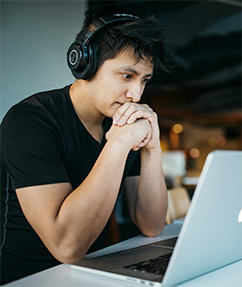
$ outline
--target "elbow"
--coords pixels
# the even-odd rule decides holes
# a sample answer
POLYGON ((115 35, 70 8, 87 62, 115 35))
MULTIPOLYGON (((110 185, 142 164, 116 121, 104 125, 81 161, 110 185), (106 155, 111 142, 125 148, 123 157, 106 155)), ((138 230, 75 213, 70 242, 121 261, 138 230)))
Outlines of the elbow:
POLYGON ((95 236, 91 237, 90 236, 85 238, 77 236, 72 236, 74 235, 68 232, 68 234, 62 234, 62 236, 58 236, 58 238, 54 240, 53 239, 48 241, 47 242, 46 246, 55 259, 62 263, 70 264, 83 260, 86 255, 86 254, 96 238, 94 237, 95 236))
POLYGON ((149 237, 150 237, 150 238, 159 236, 162 232, 164 228, 160 228, 162 229, 155 229, 157 230, 151 229, 153 230, 148 230, 142 233, 146 236, 149 237))
POLYGON ((151 228, 152 227, 146 228, 146 229, 142 231, 143 235, 144 235, 151 238, 154 237, 156 237, 160 235, 164 229, 165 225, 165 223, 163 223, 158 226, 151 228))
POLYGON ((70 264, 83 260, 85 256, 85 254, 79 255, 81 254, 68 254, 66 255, 62 256, 64 255, 62 255, 59 261, 62 263, 69 264, 70 264))
POLYGON ((63 263, 70 264, 83 260, 86 254, 88 249, 84 248, 78 249, 71 247, 67 248, 63 246, 58 248, 51 254, 60 262, 63 263))
POLYGON ((139 229, 143 235, 147 236, 148 237, 156 237, 160 235, 164 229, 165 227, 165 218, 159 218, 159 220, 151 220, 144 222, 144 220, 142 220, 136 221, 136 224, 139 229))

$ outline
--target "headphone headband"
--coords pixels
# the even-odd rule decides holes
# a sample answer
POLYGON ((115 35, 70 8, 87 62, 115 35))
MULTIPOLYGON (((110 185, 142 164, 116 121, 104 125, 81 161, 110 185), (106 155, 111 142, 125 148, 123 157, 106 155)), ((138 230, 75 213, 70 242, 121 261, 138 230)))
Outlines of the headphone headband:
POLYGON ((107 27, 121 23, 140 20, 140 18, 136 16, 130 14, 126 14, 122 13, 123 14, 110 14, 100 17, 96 19, 87 27, 82 30, 79 36, 75 42, 71 44, 70 48, 68 50, 67 55, 67 59, 68 65, 72 72, 75 77, 79 79, 84 79, 86 80, 91 78, 94 74, 96 70, 95 52, 90 44, 91 40, 94 38, 95 34, 107 27))
POLYGON ((82 30, 82 34, 87 38, 89 39, 89 41, 94 37, 95 33, 96 33, 104 28, 108 26, 115 25, 121 22, 125 22, 134 21, 140 20, 140 18, 136 16, 129 14, 108 14, 110 15, 103 16, 96 19, 86 28, 82 30))

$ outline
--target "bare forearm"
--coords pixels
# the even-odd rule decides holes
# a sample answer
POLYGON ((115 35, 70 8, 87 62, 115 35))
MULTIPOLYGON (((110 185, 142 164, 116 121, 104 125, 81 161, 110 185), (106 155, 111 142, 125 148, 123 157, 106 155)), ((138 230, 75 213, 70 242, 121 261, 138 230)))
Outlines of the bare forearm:
POLYGON ((149 123, 145 120, 141 120, 132 125, 126 125, 123 127, 113 127, 108 136, 107 142, 92 169, 84 181, 74 190, 69 182, 26 187, 16 190, 22 209, 27 219, 54 257, 61 262, 69 263, 80 260, 84 257, 89 248, 101 232, 108 220, 112 211, 118 194, 126 160, 129 151, 141 141, 149 133, 150 127, 149 123))
POLYGON ((129 152, 132 147, 137 145, 149 132, 150 126, 147 120, 138 120, 135 124, 122 127, 114 127, 109 133, 107 137, 107 142, 91 171, 83 183, 66 198, 61 206, 58 216, 55 222, 59 229, 63 233, 62 237, 58 232, 57 241, 57 245, 55 242, 55 248, 59 244, 65 250, 69 250, 71 254, 65 256, 68 260, 64 262, 72 261, 77 253, 78 260, 85 255, 88 249, 98 236, 103 229, 109 218, 113 209, 119 190, 123 174, 125 163, 129 152))
POLYGON ((152 150, 141 150, 141 169, 139 187, 136 202, 135 216, 136 222, 138 226, 143 233, 148 236, 155 236, 159 235, 165 226, 165 222, 167 210, 167 191, 165 182, 162 170, 161 160, 161 149, 159 148, 152 150))
POLYGON ((65 252, 71 252, 64 255, 65 259, 60 261, 70 262, 79 260, 84 256, 91 245, 102 231, 108 220, 112 211, 118 194, 123 172, 126 159, 128 153, 128 149, 121 148, 120 144, 114 144, 110 141, 106 145, 90 173, 83 183, 66 198, 61 207, 58 216, 56 217, 55 224, 62 235, 58 234, 57 239, 58 242, 54 248, 61 246, 61 250, 65 252))

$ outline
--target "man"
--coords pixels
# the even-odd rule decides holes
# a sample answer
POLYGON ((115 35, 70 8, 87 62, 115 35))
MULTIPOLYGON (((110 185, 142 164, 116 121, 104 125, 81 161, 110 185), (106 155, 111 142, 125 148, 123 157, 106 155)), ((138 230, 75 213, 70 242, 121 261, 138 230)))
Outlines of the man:
POLYGON ((73 84, 62 89, 39 93, 22 101, 9 110, 2 123, 1 130, 2 217, 1 224, 1 274, 2 284, 32 274, 60 263, 72 263, 83 259, 86 253, 100 248, 108 228, 108 222, 118 196, 121 185, 131 218, 143 234, 150 237, 159 235, 164 228, 167 208, 167 193, 161 165, 161 154, 157 116, 150 107, 139 103, 146 84, 152 77, 154 68, 165 68, 167 56, 164 48, 162 31, 153 17, 142 20, 115 6, 106 6, 86 13, 84 28, 78 35, 76 41, 69 49, 67 58, 73 73, 77 78, 73 84), (111 14, 125 19, 105 26, 90 37, 83 37, 86 47, 95 59, 86 62, 95 62, 94 68, 83 69, 84 62, 75 71, 76 57, 82 56, 80 38, 88 34, 94 20, 111 14))

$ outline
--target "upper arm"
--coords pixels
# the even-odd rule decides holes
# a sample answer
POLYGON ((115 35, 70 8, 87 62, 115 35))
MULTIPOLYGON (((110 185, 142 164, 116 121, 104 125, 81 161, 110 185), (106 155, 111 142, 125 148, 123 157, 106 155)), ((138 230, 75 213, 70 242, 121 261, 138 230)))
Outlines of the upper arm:
POLYGON ((58 214, 62 204, 67 196, 71 193, 72 189, 70 183, 58 183, 52 184, 27 187, 16 189, 16 193, 21 207, 24 214, 26 218, 32 227, 36 232, 48 248, 49 241, 51 242, 50 238, 51 234, 55 229, 53 228, 58 214))
POLYGON ((63 182, 68 182, 69 178, 64 165, 61 151, 63 150, 63 144, 57 129, 48 117, 44 114, 40 108, 26 104, 11 109, 3 121, 3 125, 1 127, 1 152, 2 160, 6 169, 10 175, 12 188, 14 189, 22 187, 63 182))

